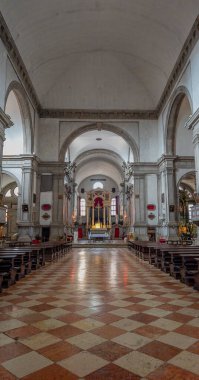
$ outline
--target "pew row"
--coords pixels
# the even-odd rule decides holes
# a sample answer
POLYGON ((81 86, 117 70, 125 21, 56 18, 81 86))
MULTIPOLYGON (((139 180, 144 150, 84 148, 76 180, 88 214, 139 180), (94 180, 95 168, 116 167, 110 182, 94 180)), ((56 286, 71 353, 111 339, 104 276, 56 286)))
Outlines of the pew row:
POLYGON ((59 259, 67 253, 71 249, 72 245, 70 242, 55 242, 47 242, 36 245, 26 246, 9 246, 0 248, 0 293, 2 290, 2 288, 7 288, 14 283, 22 278, 33 270, 37 270, 43 266, 47 263, 53 262, 59 259))
POLYGON ((199 246, 195 246, 189 245, 184 246, 167 244, 162 244, 154 242, 138 241, 129 241, 128 243, 129 249, 133 251, 137 257, 145 261, 147 261, 152 265, 169 274, 175 278, 186 284, 195 286, 195 282, 199 281, 198 276, 199 266, 197 260, 199 257, 199 246))

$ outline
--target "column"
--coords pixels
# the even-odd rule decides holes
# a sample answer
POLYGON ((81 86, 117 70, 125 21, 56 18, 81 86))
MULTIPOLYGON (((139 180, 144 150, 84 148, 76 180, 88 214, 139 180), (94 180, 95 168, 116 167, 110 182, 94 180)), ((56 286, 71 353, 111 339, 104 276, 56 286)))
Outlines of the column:
POLYGON ((4 113, 4 112, 0 107, 0 220, 1 224, 5 224, 6 220, 6 210, 3 205, 2 203, 2 199, 3 197, 1 193, 2 186, 1 183, 2 163, 3 150, 3 146, 5 139, 5 129, 10 127, 14 124, 11 121, 10 117, 4 113))
POLYGON ((160 172, 162 172, 164 181, 165 206, 165 218, 163 222, 164 235, 168 237, 176 237, 177 233, 177 226, 178 224, 176 215, 177 196, 176 181, 176 177, 174 165, 174 161, 175 157, 171 156, 165 156, 162 161, 161 166, 160 172))
MULTIPOLYGON (((199 200, 199 122, 194 126, 193 133, 193 139, 194 149, 195 163, 196 181, 196 190, 197 198, 196 196, 197 201, 196 201, 198 206, 199 200)), ((197 222, 197 237, 195 243, 197 245, 199 245, 199 226, 197 222)))
POLYGON ((88 229, 89 221, 89 209, 90 209, 87 205, 86 210, 86 226, 88 229))
POLYGON ((109 222, 109 227, 111 227, 111 208, 112 207, 108 206, 108 210, 109 222))
POLYGON ((22 167, 22 171, 21 190, 19 190, 18 204, 18 208, 17 221, 19 234, 21 239, 28 239, 28 235, 31 239, 34 237, 32 212, 33 202, 33 195, 34 187, 33 185, 34 181, 33 158, 31 158, 24 156, 22 167))
POLYGON ((94 204, 92 207, 92 227, 94 224, 94 204))
POLYGON ((196 179, 196 192, 199 196, 199 121, 195 126, 193 130, 193 139, 194 149, 195 161, 196 179))
POLYGON ((145 175, 139 175, 138 174, 134 176, 134 195, 135 215, 135 235, 139 238, 143 239, 147 238, 147 232, 146 211, 146 195, 145 191, 146 187, 145 175))
POLYGON ((64 174, 54 174, 53 177, 53 205, 52 224, 51 228, 52 226, 51 236, 63 236, 64 227, 63 224, 63 203, 64 183, 64 174))
POLYGON ((103 226, 104 228, 106 223, 105 220, 105 206, 103 206, 103 226))

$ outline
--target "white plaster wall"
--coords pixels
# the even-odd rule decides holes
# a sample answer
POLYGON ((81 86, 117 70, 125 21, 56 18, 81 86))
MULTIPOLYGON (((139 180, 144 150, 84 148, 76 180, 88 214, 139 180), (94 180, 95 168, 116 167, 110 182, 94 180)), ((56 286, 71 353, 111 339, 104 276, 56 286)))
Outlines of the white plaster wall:
POLYGON ((158 139, 157 150, 158 157, 161 157, 164 153, 165 149, 164 146, 164 140, 165 126, 164 113, 161 113, 158 119, 157 126, 158 124, 158 128, 157 139, 158 139))
POLYGON ((141 120, 139 123, 139 141, 140 157, 140 161, 143 162, 152 162, 156 161, 159 157, 158 140, 158 124, 156 120, 141 120))
POLYGON ((38 150, 38 154, 39 158, 43 161, 57 161, 60 147, 59 128, 59 121, 55 119, 40 119, 39 127, 39 134, 38 147, 37 145, 38 150))
POLYGON ((39 127, 40 125, 40 120, 36 111, 35 113, 34 111, 32 119, 33 120, 34 136, 33 153, 38 156, 39 156, 39 150, 40 136, 40 132, 41 132, 39 127))

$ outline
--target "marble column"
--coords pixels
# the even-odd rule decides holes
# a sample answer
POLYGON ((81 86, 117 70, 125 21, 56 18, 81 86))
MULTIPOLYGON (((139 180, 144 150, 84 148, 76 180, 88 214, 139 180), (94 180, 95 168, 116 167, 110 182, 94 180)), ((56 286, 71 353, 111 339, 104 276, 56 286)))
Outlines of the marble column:
MULTIPOLYGON (((13 124, 10 118, 7 114, 5 114, 3 110, 0 107, 0 175, 2 171, 2 162, 3 150, 3 146, 5 139, 5 129, 8 128, 9 128, 14 125, 13 124)), ((0 176, 0 192, 1 190, 1 174, 0 176)))
POLYGON ((176 177, 174 165, 174 157, 168 157, 170 156, 166 157, 165 156, 162 167, 162 172, 164 177, 164 181, 165 205, 165 220, 163 224, 164 224, 165 234, 169 237, 176 237, 177 233, 177 227, 178 223, 176 213, 177 200, 176 177))
POLYGON ((14 124, 11 121, 11 120, 8 115, 7 116, 1 108, 0 109, 0 222, 2 225, 5 224, 6 220, 6 210, 2 203, 2 201, 3 195, 1 194, 2 186, 1 181, 2 165, 3 147, 3 146, 5 139, 5 129, 10 127, 14 124))
POLYGON ((63 222, 63 203, 64 183, 64 175, 57 174, 53 174, 53 208, 52 223, 51 227, 52 231, 51 232, 51 236, 62 236, 63 234, 64 229, 63 222))
POLYGON ((196 180, 196 192, 199 196, 199 120, 198 123, 194 126, 193 133, 193 140, 194 148, 195 162, 196 180))
POLYGON ((143 239, 147 237, 147 232, 146 211, 146 191, 145 193, 146 186, 145 175, 140 175, 140 174, 134 176, 134 190, 135 218, 135 233, 137 237, 143 239))

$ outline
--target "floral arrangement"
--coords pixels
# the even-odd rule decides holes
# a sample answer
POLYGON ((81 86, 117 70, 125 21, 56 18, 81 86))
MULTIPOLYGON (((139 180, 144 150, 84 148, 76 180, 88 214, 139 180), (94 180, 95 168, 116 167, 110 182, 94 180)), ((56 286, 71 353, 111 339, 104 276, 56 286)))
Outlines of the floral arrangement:
POLYGON ((180 222, 178 226, 178 236, 182 238, 195 238, 197 235, 197 225, 191 222, 186 223, 184 222, 180 222))

